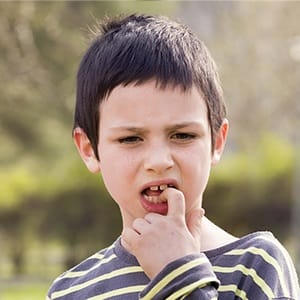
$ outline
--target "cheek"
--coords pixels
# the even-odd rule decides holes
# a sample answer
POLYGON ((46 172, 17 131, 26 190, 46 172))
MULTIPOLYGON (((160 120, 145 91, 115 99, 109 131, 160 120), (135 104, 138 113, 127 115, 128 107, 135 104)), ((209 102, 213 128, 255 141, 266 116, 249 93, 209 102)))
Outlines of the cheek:
POLYGON ((128 190, 128 185, 133 183, 134 177, 136 170, 136 162, 134 158, 124 154, 124 153, 116 152, 112 150, 99 152, 100 156, 100 165, 102 177, 106 187, 108 191, 111 195, 114 198, 128 190))
POLYGON ((209 148, 206 143, 199 143, 188 151, 184 152, 181 156, 182 161, 185 161, 181 164, 186 166, 191 169, 191 172, 194 172, 199 175, 198 173, 203 174, 207 172, 207 169, 211 169, 210 168, 212 157, 210 150, 210 146, 209 148))
POLYGON ((211 156, 209 151, 205 151, 201 148, 197 148, 196 151, 189 152, 189 155, 185 156, 185 161, 184 165, 186 169, 182 170, 185 174, 183 175, 185 180, 185 189, 192 199, 196 198, 202 195, 204 191, 207 184, 211 168, 211 156))
POLYGON ((194 187, 194 189, 199 191, 199 190, 203 192, 206 186, 210 174, 211 166, 210 168, 210 163, 206 161, 200 161, 195 160, 193 164, 191 164, 189 170, 186 171, 188 175, 187 176, 187 184, 188 184, 194 187))

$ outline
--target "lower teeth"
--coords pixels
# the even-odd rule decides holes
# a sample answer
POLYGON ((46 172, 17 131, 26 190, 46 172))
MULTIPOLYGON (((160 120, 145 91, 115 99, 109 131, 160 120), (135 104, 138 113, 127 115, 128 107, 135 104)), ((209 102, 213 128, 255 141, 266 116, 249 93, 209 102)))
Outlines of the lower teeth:
POLYGON ((151 202, 156 204, 165 202, 167 201, 161 201, 158 196, 152 196, 144 195, 147 201, 151 202))

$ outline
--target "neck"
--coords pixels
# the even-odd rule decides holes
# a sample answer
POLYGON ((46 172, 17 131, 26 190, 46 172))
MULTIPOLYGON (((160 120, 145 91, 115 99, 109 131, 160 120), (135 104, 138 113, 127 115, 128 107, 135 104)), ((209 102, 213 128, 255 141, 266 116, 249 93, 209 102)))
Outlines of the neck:
POLYGON ((202 221, 201 232, 201 250, 202 252, 218 248, 237 240, 237 238, 227 232, 218 226, 216 225, 207 218, 203 217, 202 221))

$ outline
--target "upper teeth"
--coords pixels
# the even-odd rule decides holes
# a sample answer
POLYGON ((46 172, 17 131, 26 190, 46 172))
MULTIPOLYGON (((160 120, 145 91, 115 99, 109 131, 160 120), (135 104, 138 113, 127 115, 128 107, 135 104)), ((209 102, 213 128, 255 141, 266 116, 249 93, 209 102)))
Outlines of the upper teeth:
POLYGON ((163 185, 156 186, 152 186, 149 188, 151 191, 155 191, 162 190, 162 191, 168 188, 168 185, 166 184, 161 184, 163 185))

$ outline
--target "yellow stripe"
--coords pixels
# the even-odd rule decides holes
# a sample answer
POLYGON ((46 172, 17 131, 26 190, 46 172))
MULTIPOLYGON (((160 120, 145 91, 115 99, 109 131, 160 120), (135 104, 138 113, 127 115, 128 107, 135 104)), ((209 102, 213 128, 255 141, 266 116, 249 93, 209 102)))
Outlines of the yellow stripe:
POLYGON ((124 288, 117 289, 100 295, 89 298, 86 300, 100 300, 109 299, 110 297, 117 296, 121 295, 126 294, 126 295, 131 293, 140 292, 145 288, 145 285, 140 285, 136 286, 132 286, 124 288))
POLYGON ((150 299, 175 278, 190 269, 207 262, 207 258, 199 258, 185 264, 178 268, 174 270, 165 277, 159 282, 142 298, 140 299, 143 300, 150 299))
MULTIPOLYGON (((90 269, 86 271, 73 271, 75 272, 71 271, 74 270, 79 266, 77 265, 75 266, 65 273, 64 273, 60 276, 56 278, 53 282, 54 283, 61 280, 61 279, 68 278, 69 278, 68 274, 72 274, 70 276, 70 278, 77 277, 75 274, 78 272, 78 276, 82 276, 85 274, 80 272, 88 272, 92 269, 90 269), (74 276, 72 275, 74 272, 74 276)), ((97 259, 101 260, 106 254, 105 252, 115 247, 113 243, 112 245, 105 249, 107 250, 104 251, 104 255, 101 251, 101 253, 98 252, 89 257, 85 260, 85 262, 90 260, 93 259, 97 259)))
POLYGON ((227 267, 213 266, 213 270, 216 272, 227 273, 232 273, 235 271, 241 271, 244 275, 248 276, 248 275, 252 277, 253 280, 261 289, 268 297, 270 299, 274 297, 274 295, 271 289, 267 284, 262 278, 258 276, 257 272, 253 269, 246 268, 244 265, 239 264, 233 267, 227 267))
POLYGON ((275 259, 265 251, 265 250, 254 247, 250 247, 246 249, 235 249, 225 254, 228 255, 242 255, 247 252, 261 256, 265 261, 273 266, 277 272, 280 283, 284 293, 284 295, 288 295, 288 290, 285 284, 285 283, 282 271, 276 259, 275 259))
MULTIPOLYGON (((288 268, 288 272, 289 274, 292 278, 292 282, 293 282, 291 285, 292 291, 292 295, 298 295, 299 293, 298 289, 297 291, 298 281, 297 274, 293 263, 291 258, 287 251, 283 246, 276 238, 272 237, 270 237, 262 236, 261 238, 275 245, 281 252, 285 259, 286 264, 288 268)), ((286 296, 290 296, 289 292, 286 296)))
POLYGON ((113 249, 115 246, 115 244, 110 245, 108 248, 101 250, 101 252, 98 252, 92 255, 85 260, 86 261, 93 259, 102 259, 107 253, 107 251, 113 249))
MULTIPOLYGON (((208 277, 201 280, 194 282, 191 284, 184 287, 177 291, 167 298, 165 299, 168 300, 174 300, 179 298, 177 297, 185 296, 183 295, 189 294, 197 288, 200 288, 206 286, 208 282, 214 281, 215 283, 216 279, 215 277, 211 277, 211 278, 208 277)), ((184 297, 183 298, 184 300, 184 297)))
POLYGON ((60 279, 70 278, 74 278, 86 275, 87 274, 93 270, 99 267, 99 266, 109 262, 115 258, 117 257, 115 256, 117 255, 113 254, 111 256, 102 260, 101 260, 96 264, 92 267, 87 270, 83 271, 73 271, 75 272, 70 271, 66 273, 63 277, 60 277, 60 279))
POLYGON ((245 291, 238 289, 236 285, 221 285, 218 290, 218 291, 223 292, 232 292, 237 296, 244 300, 250 300, 247 297, 247 295, 245 291))
POLYGON ((129 267, 116 270, 111 272, 92 279, 81 284, 76 285, 64 290, 59 291, 55 292, 51 295, 53 300, 54 299, 55 299, 80 290, 98 282, 115 277, 126 274, 139 272, 143 272, 142 268, 138 266, 133 266, 135 267, 129 267))

